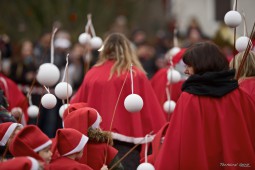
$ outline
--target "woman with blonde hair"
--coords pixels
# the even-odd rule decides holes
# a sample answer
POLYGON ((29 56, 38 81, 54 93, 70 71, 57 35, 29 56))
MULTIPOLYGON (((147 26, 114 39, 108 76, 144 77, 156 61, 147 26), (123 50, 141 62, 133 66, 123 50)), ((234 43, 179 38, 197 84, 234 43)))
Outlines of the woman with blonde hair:
MULTIPOLYGON (((102 51, 101 50, 98 62, 88 71, 79 89, 72 99, 70 103, 84 102, 88 103, 89 106, 95 108, 101 115, 103 121, 101 125, 101 128, 106 131, 111 131, 114 141, 114 147, 119 150, 118 155, 120 159, 131 147, 138 143, 144 143, 143 137, 152 131, 155 133, 163 126, 166 121, 160 105, 153 90, 149 81, 146 76, 145 72, 140 63, 130 42, 123 34, 117 33, 113 33, 108 36, 104 42, 102 51), (133 113, 129 113, 124 106, 124 100, 131 92, 131 85, 133 82, 133 93, 141 96, 143 100, 143 107, 139 112, 133 113), (133 81, 131 81, 130 68, 132 63, 133 77, 133 81)), ((140 147, 139 147, 131 153, 122 163, 125 169, 125 170, 132 169, 136 169, 139 164, 140 156, 139 158, 140 147)))
MULTIPOLYGON (((241 89, 249 94, 254 101, 255 101, 255 53, 252 51, 250 51, 246 59, 242 68, 242 70, 240 70, 240 74, 238 78, 238 82, 241 89)), ((236 55, 234 59, 235 59, 235 62, 233 60, 230 62, 230 68, 235 68, 236 72, 236 77, 237 79, 237 74, 240 67, 240 65, 244 55, 244 52, 241 52, 236 55), (235 65, 235 67, 233 67, 233 63, 235 63, 235 65)))

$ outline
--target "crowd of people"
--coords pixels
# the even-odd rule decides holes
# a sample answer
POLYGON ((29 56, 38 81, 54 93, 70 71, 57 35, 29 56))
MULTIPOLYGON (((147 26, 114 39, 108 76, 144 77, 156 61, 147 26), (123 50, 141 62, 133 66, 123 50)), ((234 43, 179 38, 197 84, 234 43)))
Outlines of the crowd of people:
POLYGON ((248 52, 234 53, 226 53, 227 46, 220 46, 204 35, 196 22, 192 21, 190 28, 188 29, 189 37, 179 44, 179 50, 173 54, 169 52, 173 45, 174 34, 166 43, 164 38, 154 47, 146 42, 146 34, 141 30, 136 30, 130 37, 120 32, 112 32, 107 34, 99 51, 92 50, 87 46, 77 43, 71 46, 71 35, 62 30, 58 31, 55 38, 55 58, 54 63, 59 69, 63 78, 67 70, 67 80, 73 88, 73 94, 68 102, 68 106, 60 118, 59 109, 63 101, 58 99, 56 106, 52 110, 41 107, 41 97, 45 90, 36 80, 36 72, 41 63, 50 62, 50 49, 51 33, 45 33, 36 44, 26 39, 18 49, 19 53, 18 57, 8 60, 12 52, 8 43, 1 47, 0 102, 0 134, 1 156, 0 169, 50 169, 127 170, 135 170, 144 163, 148 163, 157 170, 184 170, 193 169, 200 170, 255 169, 255 103, 255 52, 253 46, 248 52), (30 104, 39 106, 39 116, 35 118, 28 117, 27 109, 30 104), (127 99, 131 95, 136 96, 132 101, 132 108, 141 103, 141 108, 131 111, 126 107, 127 99), (164 105, 167 100, 174 101, 175 105, 171 112, 167 111, 164 105), (179 71, 178 80, 173 82, 172 71, 179 71), (68 69, 66 69, 66 54, 70 53, 68 69), (31 93, 31 101, 25 96, 31 93), (137 101, 137 95, 142 99, 137 101), (7 63, 10 67, 3 66, 7 63))

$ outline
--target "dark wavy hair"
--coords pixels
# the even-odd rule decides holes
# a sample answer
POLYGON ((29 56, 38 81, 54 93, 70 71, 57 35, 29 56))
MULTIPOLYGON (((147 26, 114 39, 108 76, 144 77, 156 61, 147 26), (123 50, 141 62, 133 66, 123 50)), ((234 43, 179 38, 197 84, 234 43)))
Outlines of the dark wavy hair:
POLYGON ((202 74, 206 72, 217 72, 225 70, 229 70, 229 66, 228 61, 226 57, 218 46, 211 42, 207 41, 203 42, 200 42, 193 45, 189 48, 187 50, 184 54, 183 56, 183 60, 186 65, 193 67, 195 75, 196 74, 202 74))

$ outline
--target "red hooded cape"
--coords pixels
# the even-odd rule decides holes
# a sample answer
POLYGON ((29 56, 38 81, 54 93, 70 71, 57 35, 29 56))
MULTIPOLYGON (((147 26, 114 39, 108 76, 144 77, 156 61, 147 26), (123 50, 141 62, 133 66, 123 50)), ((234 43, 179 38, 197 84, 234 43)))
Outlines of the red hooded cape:
POLYGON ((235 169, 255 169, 255 126, 254 122, 255 118, 255 106, 250 97, 238 88, 237 89, 220 98, 216 98, 203 96, 199 96, 183 92, 179 99, 172 117, 161 148, 155 163, 155 169, 160 170, 212 170, 235 169))
MULTIPOLYGON (((133 79, 134 85, 134 93, 140 95, 142 98, 144 103, 143 107, 141 111, 137 113, 130 113, 125 109, 124 105, 124 101, 127 96, 131 93, 131 86, 130 73, 128 75, 118 102, 112 128, 111 130, 113 133, 113 138, 121 141, 133 143, 139 143, 144 136, 152 131, 155 133, 163 126, 166 121, 160 105, 153 90, 149 81, 144 73, 140 71, 135 67, 133 67, 134 73, 133 79)), ((115 75, 109 80, 110 71, 114 63, 113 61, 108 61, 100 66, 95 66, 87 72, 82 84, 77 92, 71 101, 71 103, 82 102, 86 102, 90 106, 94 108, 99 112, 102 117, 102 121, 101 125, 102 129, 109 131, 112 118, 115 106, 123 84, 125 80, 126 74, 123 74, 119 77, 115 75)))
POLYGON ((24 115, 27 122, 28 120, 28 113, 27 115, 28 102, 26 98, 22 92, 20 90, 17 85, 13 81, 2 74, 0 72, 0 79, 2 80, 0 83, 0 87, 5 93, 6 97, 8 101, 9 107, 7 108, 9 112, 10 111, 15 107, 20 107, 24 113, 24 115))

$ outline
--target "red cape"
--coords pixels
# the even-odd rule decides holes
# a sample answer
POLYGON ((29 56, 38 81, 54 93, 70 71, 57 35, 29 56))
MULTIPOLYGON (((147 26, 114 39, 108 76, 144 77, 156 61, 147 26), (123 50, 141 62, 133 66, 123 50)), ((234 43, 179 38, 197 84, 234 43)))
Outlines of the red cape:
POLYGON ((4 90, 6 97, 8 101, 9 107, 7 108, 9 112, 10 111, 15 107, 20 107, 22 110, 24 114, 26 121, 28 120, 27 107, 28 109, 28 102, 26 98, 22 92, 21 92, 16 83, 2 74, 0 72, 0 78, 4 81, 1 81, 0 86, 0 88, 4 90), (6 85, 5 83, 6 81, 6 85))
POLYGON ((91 170, 93 169, 88 166, 89 165, 82 164, 76 161, 66 157, 60 157, 56 159, 51 162, 47 167, 49 170, 91 170))
MULTIPOLYGON (((124 100, 131 92, 131 85, 130 74, 129 74, 123 87, 123 90, 120 96, 118 105, 117 106, 112 128, 111 131, 115 133, 113 133, 113 138, 122 141, 134 143, 141 142, 141 138, 152 131, 155 133, 163 126, 166 121, 160 105, 152 88, 150 83, 145 74, 140 71, 135 67, 133 67, 134 72, 134 93, 140 95, 142 98, 144 103, 143 107, 141 111, 137 113, 130 113, 125 109, 124 104, 124 100)), ((109 80, 110 71, 114 63, 111 61, 109 61, 100 66, 95 66, 87 72, 82 84, 77 92, 73 98, 72 97, 71 103, 84 102, 88 103, 88 105, 96 109, 102 117, 102 121, 101 125, 102 129, 109 131, 114 109, 124 81, 127 74, 123 74, 118 77, 115 75, 109 80)))
MULTIPOLYGON (((117 154, 118 151, 114 148, 113 147, 108 145, 105 143, 97 143, 99 144, 88 143, 87 146, 87 165, 88 165, 94 170, 100 170, 104 164, 108 165, 108 168, 113 159, 117 154), (106 158, 106 163, 105 160, 105 156, 106 158), (106 156, 105 154, 107 154, 107 158, 106 156)), ((83 163, 82 161, 79 162, 83 163)))
POLYGON ((248 96, 248 95, 239 89, 237 89, 220 98, 215 98, 195 95, 183 92, 179 99, 172 117, 161 148, 155 163, 155 169, 160 170, 198 170, 241 169, 255 169, 255 113, 255 106, 251 99, 248 96), (248 166, 245 168, 239 167, 241 166, 248 166))

